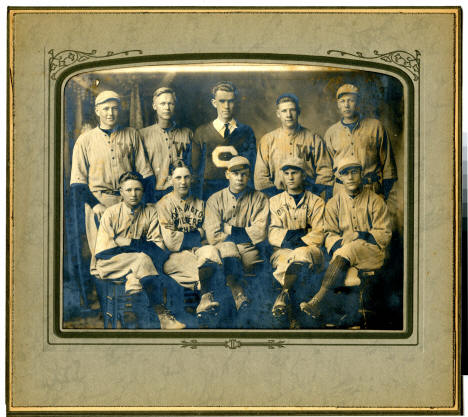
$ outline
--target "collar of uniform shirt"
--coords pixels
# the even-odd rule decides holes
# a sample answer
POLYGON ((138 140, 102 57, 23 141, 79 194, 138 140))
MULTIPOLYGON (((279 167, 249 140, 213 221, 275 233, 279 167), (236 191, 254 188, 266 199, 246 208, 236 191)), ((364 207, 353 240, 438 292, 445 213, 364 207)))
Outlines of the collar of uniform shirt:
POLYGON ((295 136, 304 128, 298 123, 296 127, 293 131, 284 128, 280 128, 286 133, 287 136, 295 136))
POLYGON ((305 194, 305 191, 304 191, 299 194, 292 194, 288 193, 289 196, 294 199, 296 206, 298 206, 300 202, 303 198, 305 194))
POLYGON ((342 117, 341 121, 342 125, 347 128, 352 132, 359 124, 361 119, 361 115, 359 113, 358 116, 355 122, 347 124, 348 123, 344 123, 344 119, 342 117))
POLYGON ((110 136, 112 133, 118 131, 120 127, 118 125, 112 129, 104 129, 99 126, 99 129, 103 132, 110 136))
POLYGON ((191 191, 189 191, 189 192, 185 198, 182 198, 180 197, 174 192, 171 193, 174 201, 175 202, 178 204, 181 204, 186 202, 192 198, 191 191))
POLYGON ((365 188, 361 187, 357 192, 356 194, 350 194, 345 190, 343 189, 342 191, 346 197, 347 196, 349 199, 357 201, 363 196, 365 188))
POLYGON ((132 215, 134 215, 138 213, 142 210, 143 206, 144 205, 140 202, 136 207, 132 208, 131 208, 124 203, 123 204, 124 210, 126 210, 126 213, 132 215))
MULTIPOLYGON (((224 128, 226 123, 225 123, 218 118, 213 121, 213 125, 214 127, 218 132, 221 136, 224 136, 224 128)), ((229 126, 228 126, 230 134, 236 127, 237 129, 237 121, 233 118, 228 122, 229 126)))
POLYGON ((169 132, 175 128, 176 126, 176 122, 174 121, 172 121, 170 126, 166 128, 161 127, 159 124, 157 124, 158 128, 159 128, 165 132, 169 132))
POLYGON ((234 193, 230 190, 229 186, 228 189, 231 195, 234 196, 235 199, 238 200, 246 194, 248 190, 248 187, 242 191, 238 193, 234 193))

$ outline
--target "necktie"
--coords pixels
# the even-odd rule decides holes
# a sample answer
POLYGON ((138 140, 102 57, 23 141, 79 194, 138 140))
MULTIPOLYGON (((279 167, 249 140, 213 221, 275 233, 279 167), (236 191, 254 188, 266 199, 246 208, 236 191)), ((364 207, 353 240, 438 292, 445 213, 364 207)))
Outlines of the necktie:
POLYGON ((225 126, 224 134, 224 138, 227 138, 229 135, 229 123, 227 123, 223 126, 225 126))

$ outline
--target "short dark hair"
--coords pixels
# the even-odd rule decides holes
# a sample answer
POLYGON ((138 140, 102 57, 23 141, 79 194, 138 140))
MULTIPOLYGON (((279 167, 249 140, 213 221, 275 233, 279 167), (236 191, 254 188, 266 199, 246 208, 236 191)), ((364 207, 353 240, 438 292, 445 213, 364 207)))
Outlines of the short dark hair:
POLYGON ((167 93, 172 95, 175 101, 177 101, 177 97, 175 92, 171 87, 163 86, 164 87, 160 87, 154 91, 153 96, 153 100, 154 100, 161 95, 167 93))
POLYGON ((178 168, 187 168, 192 175, 192 171, 191 168, 181 159, 179 159, 173 162, 170 166, 170 175, 172 175, 174 171, 178 168))
POLYGON ((295 103, 296 109, 300 111, 299 100, 297 96, 291 93, 284 93, 286 94, 281 94, 276 100, 276 104, 277 106, 282 103, 289 102, 295 103))
POLYGON ((213 86, 211 91, 212 93, 212 98, 215 98, 216 92, 220 90, 221 91, 231 92, 234 93, 235 97, 237 97, 238 93, 236 86, 232 83, 228 81, 220 81, 222 82, 218 82, 215 86, 213 86))
POLYGON ((144 180, 141 174, 137 172, 133 171, 128 171, 130 172, 126 172, 120 176, 119 181, 119 186, 120 186, 126 181, 130 180, 134 180, 138 181, 143 185, 144 180))

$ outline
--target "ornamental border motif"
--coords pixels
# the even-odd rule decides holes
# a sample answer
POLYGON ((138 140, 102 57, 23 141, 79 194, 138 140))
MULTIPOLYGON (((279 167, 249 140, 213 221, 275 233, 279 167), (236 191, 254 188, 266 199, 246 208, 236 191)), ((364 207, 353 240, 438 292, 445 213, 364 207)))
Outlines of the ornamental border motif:
POLYGON ((54 48, 48 51, 50 56, 49 61, 49 74, 51 79, 56 80, 57 73, 65 68, 77 63, 81 63, 89 60, 90 59, 100 59, 119 56, 120 55, 128 56, 134 54, 143 55, 143 50, 130 50, 119 52, 108 51, 103 55, 97 55, 97 51, 93 50, 90 52, 85 52, 73 50, 64 50, 55 54, 54 48))
MULTIPOLYGON (((97 50, 93 50, 89 52, 85 52, 68 49, 55 53, 54 48, 48 51, 50 56, 49 61, 49 75, 52 80, 56 80, 57 74, 62 70, 74 64, 84 62, 93 59, 103 59, 122 55, 127 56, 134 54, 139 55, 143 55, 143 51, 138 49, 117 52, 109 51, 102 55, 97 55, 97 50)), ((405 69, 413 76, 413 81, 418 81, 420 76, 420 60, 421 54, 419 50, 415 50, 414 55, 404 50, 397 50, 380 54, 378 50, 373 51, 374 56, 367 56, 363 53, 359 51, 352 53, 339 50, 327 50, 327 55, 338 54, 342 57, 346 56, 369 60, 381 60, 385 62, 394 64, 405 69)))
POLYGON ((223 341, 215 342, 211 341, 207 342, 201 342, 195 339, 189 340, 182 340, 180 343, 180 347, 183 348, 197 349, 199 347, 224 347, 233 350, 243 347, 256 347, 258 346, 267 347, 270 349, 280 348, 284 348, 285 344, 283 340, 277 341, 270 339, 265 342, 253 342, 243 341, 236 339, 230 339, 223 341))
POLYGON ((416 50, 414 55, 406 51, 401 50, 397 50, 385 53, 381 53, 377 50, 373 51, 374 56, 366 56, 361 52, 350 53, 338 50, 328 50, 327 55, 336 54, 340 54, 342 57, 347 56, 370 60, 379 59, 385 62, 395 64, 407 70, 413 77, 413 81, 418 81, 420 74, 420 58, 421 54, 420 51, 416 50))

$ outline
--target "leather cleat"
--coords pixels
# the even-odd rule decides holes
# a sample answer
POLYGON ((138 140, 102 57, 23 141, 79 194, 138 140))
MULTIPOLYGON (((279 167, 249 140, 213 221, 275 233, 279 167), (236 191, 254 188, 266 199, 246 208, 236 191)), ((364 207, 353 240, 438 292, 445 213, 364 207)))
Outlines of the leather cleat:
POLYGON ((202 295, 200 302, 196 309, 197 317, 201 317, 206 314, 215 314, 218 312, 220 304, 216 301, 214 300, 212 292, 209 292, 202 295))
POLYGON ((320 308, 319 306, 319 302, 314 299, 316 298, 312 298, 309 302, 301 302, 300 305, 301 311, 314 318, 320 318, 321 314, 320 308))
POLYGON ((276 299, 273 306, 272 310, 273 316, 277 317, 281 317, 287 314, 287 305, 289 301, 289 294, 288 290, 283 289, 276 299))
POLYGON ((167 310, 163 312, 158 314, 161 329, 168 330, 178 330, 186 328, 186 325, 183 323, 178 321, 170 311, 167 310))
POLYGON ((242 289, 240 289, 236 292, 233 292, 233 296, 235 303, 237 311, 241 311, 240 310, 245 308, 249 305, 250 301, 249 300, 242 289))

